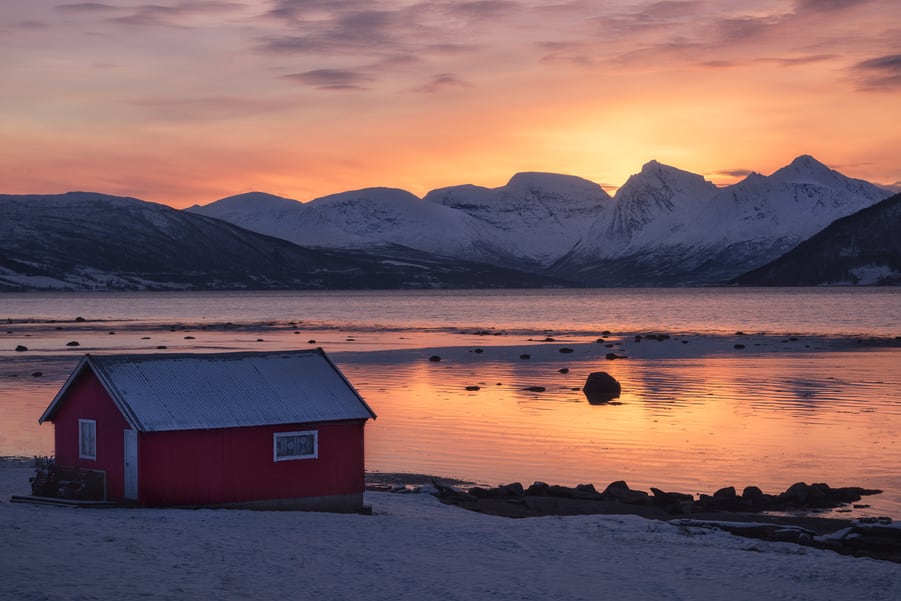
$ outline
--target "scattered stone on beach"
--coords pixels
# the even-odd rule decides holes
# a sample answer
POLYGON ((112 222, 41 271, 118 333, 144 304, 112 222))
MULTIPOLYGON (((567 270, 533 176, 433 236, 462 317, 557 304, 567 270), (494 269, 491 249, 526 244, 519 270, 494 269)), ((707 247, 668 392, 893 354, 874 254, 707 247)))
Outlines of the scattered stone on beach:
POLYGON ((544 337, 543 342, 555 342, 555 338, 549 336, 545 338, 544 337))
POLYGON ((80 346, 80 343, 77 341, 71 341, 67 343, 66 346, 71 347, 75 347, 80 346))
POLYGON ((747 348, 746 347, 746 345, 742 344, 736 344, 735 343, 734 348, 739 350, 747 348))
POLYGON ((145 336, 140 339, 144 340, 148 340, 152 338, 149 336, 145 336))
POLYGON ((562 374, 566 374, 570 372, 569 368, 564 367, 559 369, 558 372, 562 374))
POLYGON ((559 349, 559 353, 563 354, 567 354, 575 352, 574 351, 574 349, 567 347, 563 347, 559 349))
POLYGON ((736 331, 735 334, 737 336, 744 336, 746 335, 745 332, 741 331, 736 331))
POLYGON ((473 352, 477 354, 482 354, 484 351, 484 349, 480 348, 475 348, 477 349, 473 349, 472 353, 473 352))
POLYGON ((108 335, 115 335, 116 333, 115 331, 112 331, 108 332, 108 335))
POLYGON ((523 390, 534 392, 543 392, 547 389, 546 388, 542 386, 531 386, 526 388, 523 390))
POLYGON ((628 358, 628 357, 624 355, 620 355, 614 352, 610 352, 605 355, 606 360, 624 359, 628 358))
POLYGON ((647 339, 656 340, 660 342, 670 339, 670 335, 664 334, 648 334, 644 336, 647 339))
POLYGON ((155 349, 162 350, 167 349, 167 346, 163 345, 159 345, 155 347, 157 348, 155 349))
POLYGON ((81 316, 77 316, 74 321, 77 322, 83 322, 87 320, 85 318, 81 316))
POLYGON ((620 396, 621 392, 621 384, 612 376, 606 372, 591 372, 587 378, 582 390, 590 403, 595 404, 602 404, 620 396))
POLYGON ((26 346, 22 345, 17 345, 15 349, 16 352, 23 352, 28 351, 28 348, 26 346))
POLYGON ((433 355, 428 358, 428 360, 431 362, 439 362, 441 361, 441 357, 437 355, 433 355))
POLYGON ((316 340, 315 339, 311 339, 306 342, 309 344, 316 344, 316 340))
POLYGON ((531 358, 531 355, 527 354, 522 354, 518 357, 522 360, 527 360, 531 358))
POLYGON ((193 336, 185 336, 184 339, 187 340, 193 340, 196 338, 193 336))
POLYGON ((481 389, 480 386, 474 385, 470 385, 465 387, 465 390, 470 391, 478 391, 481 389))
POLYGON ((41 377, 43 376, 43 372, 39 371, 32 372, 32 377, 41 377))

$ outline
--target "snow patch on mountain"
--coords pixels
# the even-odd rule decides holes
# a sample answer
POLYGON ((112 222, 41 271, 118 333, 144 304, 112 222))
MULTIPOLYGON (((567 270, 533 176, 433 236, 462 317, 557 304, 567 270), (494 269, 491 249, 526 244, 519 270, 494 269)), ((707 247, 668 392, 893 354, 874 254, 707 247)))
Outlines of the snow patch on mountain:
POLYGON ((492 189, 469 185, 455 186, 430 191, 425 197, 425 201, 460 211, 490 226, 493 253, 512 259, 529 261, 545 267, 558 260, 572 250, 586 235, 595 221, 599 219, 608 208, 611 198, 599 185, 579 177, 549 173, 526 172, 515 174, 505 186, 492 189))

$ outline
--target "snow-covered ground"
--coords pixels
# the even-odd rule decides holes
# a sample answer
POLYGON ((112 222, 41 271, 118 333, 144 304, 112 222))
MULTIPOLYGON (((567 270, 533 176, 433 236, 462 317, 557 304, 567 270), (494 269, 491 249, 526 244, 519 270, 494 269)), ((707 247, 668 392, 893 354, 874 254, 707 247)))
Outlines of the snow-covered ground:
POLYGON ((27 494, 31 467, 0 461, 0 600, 144 599, 189 600, 270 599, 410 599, 671 600, 896 600, 901 598, 901 566, 889 562, 848 557, 786 543, 767 543, 710 530, 685 528, 631 516, 550 517, 515 520, 474 513, 442 504, 431 495, 366 494, 372 516, 289 512, 261 512, 226 510, 72 509, 9 503, 11 494, 27 494))

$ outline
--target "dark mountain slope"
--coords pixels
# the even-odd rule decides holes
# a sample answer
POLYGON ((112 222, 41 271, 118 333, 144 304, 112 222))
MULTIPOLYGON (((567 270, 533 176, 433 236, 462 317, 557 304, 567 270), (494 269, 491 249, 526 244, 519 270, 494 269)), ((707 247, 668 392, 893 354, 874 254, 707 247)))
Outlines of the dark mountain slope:
POLYGON ((737 278, 734 283, 750 286, 805 286, 831 284, 866 284, 901 285, 901 193, 836 221, 780 258, 737 278))
POLYGON ((39 288, 85 289, 229 289, 233 288, 274 289, 536 286, 554 284, 552 280, 476 264, 453 261, 415 251, 404 253, 404 262, 393 259, 389 248, 384 255, 304 249, 284 240, 252 232, 226 222, 135 199, 80 192, 57 195, 0 196, 0 291, 39 288))

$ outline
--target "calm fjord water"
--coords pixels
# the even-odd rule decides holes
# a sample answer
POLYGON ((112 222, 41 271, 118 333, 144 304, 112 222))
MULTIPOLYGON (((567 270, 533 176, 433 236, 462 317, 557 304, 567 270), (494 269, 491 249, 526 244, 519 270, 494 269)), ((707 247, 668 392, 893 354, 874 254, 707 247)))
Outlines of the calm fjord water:
POLYGON ((901 291, 894 289, 645 289, 607 290, 17 294, 0 295, 0 319, 6 320, 0 351, 0 455, 52 453, 52 428, 36 422, 83 352, 199 352, 324 347, 380 416, 367 427, 367 470, 425 472, 490 484, 513 481, 603 485, 622 478, 632 486, 709 493, 722 486, 758 485, 768 492, 779 492, 798 480, 886 489, 885 494, 865 499, 874 512, 901 518, 901 446, 895 440, 901 421, 901 351, 893 339, 901 333, 901 291), (615 404, 591 406, 580 391, 588 372, 608 371, 623 383, 623 395, 615 404), (635 342, 634 333, 668 332, 669 340, 635 342), (608 351, 630 356, 628 360, 606 361, 608 351), (436 352, 444 359, 437 363, 426 360, 436 352), (596 342, 604 330, 612 332, 604 342, 596 342))

